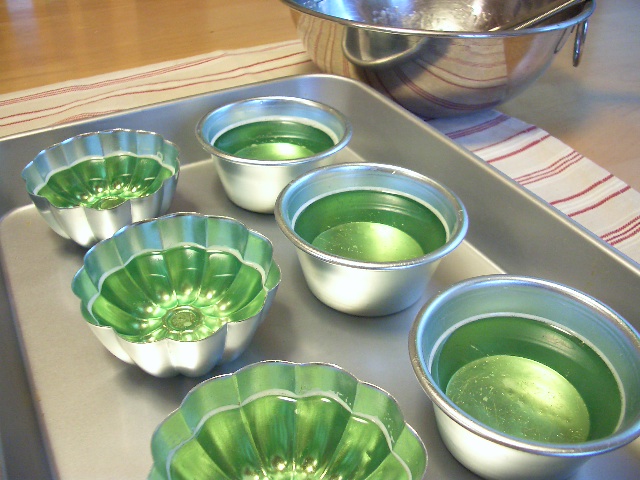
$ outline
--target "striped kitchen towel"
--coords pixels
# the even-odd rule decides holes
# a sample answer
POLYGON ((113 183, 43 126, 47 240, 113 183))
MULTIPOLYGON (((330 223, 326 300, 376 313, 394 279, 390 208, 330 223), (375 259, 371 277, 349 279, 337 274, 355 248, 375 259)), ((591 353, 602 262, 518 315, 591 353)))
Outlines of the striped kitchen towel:
POLYGON ((493 110, 464 117, 430 120, 430 124, 456 142, 462 145, 567 215, 634 260, 640 263, 640 194, 622 181, 581 154, 541 129, 499 112, 493 110))
MULTIPOLYGON (((285 76, 318 72, 298 40, 238 50, 213 52, 209 54, 18 92, 0 95, 0 137, 121 111, 154 103, 285 76)), ((494 110, 462 117, 432 120, 430 124, 581 224, 636 262, 640 262, 640 194, 593 162, 541 129, 494 110)))

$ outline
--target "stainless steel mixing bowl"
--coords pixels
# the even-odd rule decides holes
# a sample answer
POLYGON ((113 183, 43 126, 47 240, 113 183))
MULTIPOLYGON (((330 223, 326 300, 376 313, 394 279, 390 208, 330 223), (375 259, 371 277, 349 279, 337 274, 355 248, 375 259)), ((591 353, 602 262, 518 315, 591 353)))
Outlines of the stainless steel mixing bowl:
POLYGON ((540 10, 540 3, 551 4, 554 0, 527 1, 523 0, 408 0, 400 2, 388 0, 282 0, 290 7, 300 38, 315 64, 325 72, 362 80, 393 99, 409 110, 426 118, 462 115, 495 107, 523 91, 545 71, 571 34, 575 30, 574 65, 578 64, 586 33, 587 20, 595 9, 595 2, 590 0, 560 13, 532 28, 499 30, 501 26, 540 10))

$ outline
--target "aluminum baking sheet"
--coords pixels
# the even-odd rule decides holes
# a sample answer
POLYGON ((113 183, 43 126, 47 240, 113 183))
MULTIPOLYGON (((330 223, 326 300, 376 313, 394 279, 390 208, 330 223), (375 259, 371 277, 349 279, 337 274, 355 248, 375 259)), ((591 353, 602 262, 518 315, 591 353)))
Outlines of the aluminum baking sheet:
MULTIPOLYGON (((360 83, 326 74, 294 77, 173 101, 120 114, 0 140, 2 212, 8 212, 0 223, 0 254, 10 310, 4 305, 16 328, 37 419, 52 477, 64 479, 145 478, 151 466, 150 439, 155 428, 179 403, 192 387, 209 376, 231 372, 249 363, 272 358, 302 363, 315 361, 335 363, 365 381, 378 385, 393 395, 427 447, 430 459, 425 479, 477 479, 450 455, 437 434, 432 406, 414 376, 408 353, 408 331, 418 309, 430 295, 463 278, 498 272, 538 276, 570 284, 603 300, 638 326, 636 298, 640 288, 639 267, 494 169, 404 110, 360 83), (155 130, 179 145, 183 163, 172 210, 231 216, 271 238, 283 278, 272 308, 247 351, 236 361, 213 370, 207 377, 157 379, 115 358, 98 343, 80 316, 79 302, 70 290, 71 279, 81 265, 85 250, 53 233, 29 203, 19 176, 21 169, 40 149, 79 133, 117 127, 155 130), (360 318, 339 313, 321 304, 306 287, 294 250, 275 224, 274 216, 243 211, 227 200, 210 160, 195 139, 195 124, 205 113, 221 105, 239 99, 273 94, 305 97, 327 103, 347 115, 354 125, 354 136, 348 148, 341 153, 343 161, 371 161, 407 167, 439 180, 455 191, 469 209, 470 227, 467 239, 455 253, 444 260, 423 299, 400 314, 377 318, 360 318)), ((575 478, 582 480, 604 478, 635 479, 640 468, 640 440, 624 448, 590 460, 575 478)), ((5 429, 3 438, 13 438, 5 429)), ((10 427, 20 428, 16 420, 10 427)))

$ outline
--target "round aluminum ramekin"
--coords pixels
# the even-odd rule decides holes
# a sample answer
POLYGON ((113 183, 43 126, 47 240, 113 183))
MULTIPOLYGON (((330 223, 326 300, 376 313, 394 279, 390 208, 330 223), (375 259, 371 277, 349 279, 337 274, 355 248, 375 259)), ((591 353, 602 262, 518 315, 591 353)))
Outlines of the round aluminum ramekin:
POLYGON ((352 127, 350 121, 340 112, 322 103, 295 97, 271 96, 252 98, 225 105, 209 113, 200 120, 196 128, 196 135, 204 149, 211 154, 224 189, 228 197, 237 205, 245 209, 261 213, 273 213, 275 203, 278 195, 289 182, 300 175, 314 168, 332 164, 340 160, 335 155, 348 144, 352 135, 352 127), (214 144, 219 135, 237 125, 271 119, 285 119, 318 125, 334 140, 334 146, 315 155, 298 159, 277 161, 248 159, 235 156, 216 148, 214 144))
POLYGON ((403 310, 416 302, 424 292, 441 259, 455 249, 463 240, 468 228, 468 216, 463 204, 452 191, 432 179, 405 168, 375 163, 347 163, 316 169, 292 181, 279 196, 275 211, 276 221, 287 238, 295 245, 304 275, 310 289, 318 299, 332 308, 350 314, 364 316, 377 316, 390 314, 403 310), (408 260, 380 263, 354 260, 330 254, 315 247, 300 237, 295 230, 296 218, 304 208, 315 200, 328 195, 349 190, 378 190, 394 193, 412 198, 427 205, 439 215, 447 232, 447 240, 443 246, 425 255, 408 260))
POLYGON ((503 480, 525 480, 562 479, 573 475, 579 467, 591 457, 620 447, 640 436, 640 339, 637 332, 614 311, 594 298, 572 288, 547 280, 528 277, 505 275, 490 275, 473 278, 454 285, 430 300, 418 314, 410 333, 409 354, 417 378, 433 404, 438 428, 443 441, 451 452, 463 465, 484 478, 503 480), (618 428, 609 436, 581 443, 567 444, 544 443, 528 441, 503 434, 476 421, 457 407, 437 384, 431 372, 432 356, 442 335, 457 324, 470 318, 499 313, 506 312, 543 318, 582 337, 606 358, 612 371, 617 376, 625 403, 618 428))

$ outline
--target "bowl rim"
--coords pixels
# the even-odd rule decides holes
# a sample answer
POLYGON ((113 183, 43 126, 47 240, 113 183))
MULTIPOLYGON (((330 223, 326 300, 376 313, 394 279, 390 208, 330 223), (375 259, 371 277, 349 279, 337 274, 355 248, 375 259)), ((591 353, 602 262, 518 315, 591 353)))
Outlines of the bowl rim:
POLYGON ((493 38, 518 36, 548 32, 568 28, 585 21, 592 15, 596 7, 596 0, 585 0, 581 12, 569 19, 553 24, 527 28, 519 30, 479 31, 454 31, 426 30, 410 28, 376 25, 342 18, 322 13, 304 6, 294 0, 280 0, 291 9, 314 17, 333 22, 349 27, 383 33, 429 37, 456 38, 493 38))
MULTIPOLYGON (((266 96, 251 97, 223 104, 205 114, 197 123, 195 129, 197 139, 205 151, 219 158, 234 164, 250 166, 279 167, 295 166, 318 161, 335 154, 346 146, 350 141, 353 135, 353 126, 347 116, 340 111, 324 103, 318 101, 300 97, 284 95, 264 95, 266 96), (207 140, 203 133, 204 126, 210 118, 222 111, 240 107, 244 105, 261 102, 270 102, 293 103, 306 107, 320 110, 336 118, 344 127, 345 131, 333 146, 312 156, 285 160, 268 160, 244 158, 229 153, 219 149, 207 140)), ((291 119, 296 116, 290 115, 291 119)))
MULTIPOLYGON (((316 168, 294 179, 283 189, 278 197, 274 211, 276 222, 284 234, 294 245, 297 249, 322 261, 330 264, 368 270, 396 270, 405 269, 433 262, 450 253, 460 245, 464 239, 468 230, 469 222, 468 214, 464 205, 457 195, 450 189, 441 183, 429 177, 410 169, 389 164, 366 162, 348 162, 316 168), (339 171, 341 170, 373 170, 398 176, 402 175, 410 179, 427 185, 436 190, 448 200, 456 210, 456 223, 444 245, 424 255, 406 260, 389 262, 371 262, 356 260, 332 254, 317 248, 299 236, 285 219, 282 212, 284 203, 293 190, 301 184, 317 176, 321 176, 328 171, 339 171)), ((339 190, 334 193, 338 193, 345 190, 339 190)), ((397 193, 402 196, 402 191, 397 193)))
MULTIPOLYGON (((354 381, 371 389, 387 397, 396 406, 404 425, 404 429, 408 431, 417 442, 421 449, 424 456, 425 463, 423 475, 428 466, 428 452, 423 440, 414 428, 408 423, 397 399, 386 390, 372 383, 361 380, 353 374, 336 364, 329 362, 297 362, 285 360, 267 359, 247 364, 232 372, 216 375, 196 384, 186 393, 177 407, 164 417, 160 423, 155 428, 151 437, 152 443, 161 429, 169 419, 175 415, 179 414, 190 396, 200 388, 206 384, 213 383, 221 379, 233 377, 244 371, 262 367, 266 365, 282 365, 290 368, 303 367, 317 367, 334 370, 343 375, 349 377, 354 381)), ((177 451, 180 446, 186 442, 182 442, 181 444, 173 448, 172 452, 177 451)), ((155 465, 155 461, 152 460, 152 469, 155 465)), ((421 480, 417 476, 415 480, 421 480)))
POLYGON ((625 429, 602 438, 579 443, 548 443, 526 440, 500 432, 479 422, 456 406, 436 384, 429 369, 425 364, 424 355, 421 351, 418 344, 426 328, 424 322, 425 315, 432 309, 445 302, 459 291, 490 284, 517 284, 549 290, 571 298, 588 307, 596 310, 619 329, 623 336, 631 341, 640 352, 640 337, 634 328, 612 309, 597 299, 581 291, 558 282, 530 276, 506 274, 491 274, 469 278, 456 283, 430 298, 417 313, 409 333, 408 349, 411 363, 418 381, 434 406, 465 430, 493 443, 527 453, 552 457, 583 457, 607 452, 626 445, 640 435, 640 414, 634 422, 625 429))

